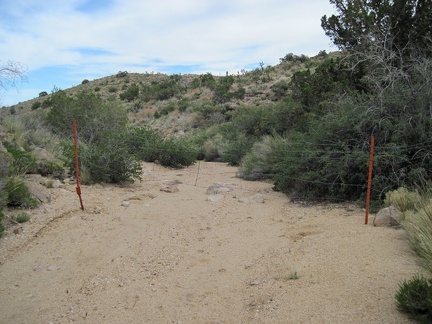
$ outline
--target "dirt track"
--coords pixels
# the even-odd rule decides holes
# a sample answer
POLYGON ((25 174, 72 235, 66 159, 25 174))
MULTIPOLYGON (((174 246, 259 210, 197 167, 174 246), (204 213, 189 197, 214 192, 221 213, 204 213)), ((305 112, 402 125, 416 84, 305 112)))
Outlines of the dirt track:
POLYGON ((74 184, 50 190, 51 201, 32 211, 32 221, 23 225, 23 233, 16 235, 10 230, 0 242, 0 323, 394 323, 412 323, 395 309, 394 296, 400 282, 422 271, 404 238, 403 231, 364 225, 364 212, 349 205, 307 206, 292 203, 282 193, 272 192, 270 183, 248 182, 235 178, 236 169, 222 164, 202 162, 184 170, 169 170, 153 164, 145 164, 143 182, 125 188, 106 186, 82 186, 85 211, 80 211, 74 184), (229 183, 233 190, 216 202, 208 201, 207 188, 214 183, 229 183), (177 180, 179 192, 171 193, 160 191, 165 181, 177 180))

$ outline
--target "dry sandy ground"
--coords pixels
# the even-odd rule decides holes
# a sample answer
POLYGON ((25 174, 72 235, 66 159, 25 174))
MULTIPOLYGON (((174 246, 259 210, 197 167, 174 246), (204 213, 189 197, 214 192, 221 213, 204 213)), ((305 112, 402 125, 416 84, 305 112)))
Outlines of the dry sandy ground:
POLYGON ((352 206, 344 205, 306 206, 292 203, 285 195, 272 191, 269 183, 243 181, 235 177, 236 169, 222 164, 202 162, 186 169, 171 170, 152 164, 144 164, 143 181, 127 187, 97 186, 81 186, 85 211, 80 210, 74 183, 48 191, 52 200, 32 212, 32 221, 22 225, 24 231, 16 236, 10 229, 0 241, 0 323, 411 323, 409 319, 395 309, 394 296, 400 282, 422 271, 404 238, 404 231, 364 225, 364 212, 352 206), (223 199, 213 202, 208 200, 207 189, 212 183, 230 183, 234 191, 225 193, 223 199), (166 181, 177 180, 179 192, 171 193, 159 191, 166 181))

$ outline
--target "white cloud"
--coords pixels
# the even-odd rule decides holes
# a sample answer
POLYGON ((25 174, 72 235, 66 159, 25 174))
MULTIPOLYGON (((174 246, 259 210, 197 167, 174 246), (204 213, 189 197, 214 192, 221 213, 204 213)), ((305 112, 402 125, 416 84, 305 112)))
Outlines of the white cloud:
MULTIPOLYGON (((125 70, 141 65, 142 69, 163 70, 166 66, 197 65, 211 72, 229 71, 233 73, 253 63, 278 64, 278 58, 290 52, 298 54, 316 55, 320 49, 329 49, 330 40, 326 38, 320 26, 320 16, 332 13, 332 6, 325 0, 286 1, 282 0, 166 0, 152 1, 132 0, 94 1, 89 3, 85 0, 43 1, 14 0, 13 5, 0 3, 0 40, 2 47, 0 62, 11 59, 27 65, 30 71, 49 66, 75 66, 83 72, 114 73, 120 69, 125 70), (95 56, 82 50, 86 48, 105 50, 95 56), (84 11, 88 4, 92 5, 90 13, 84 11), (101 4, 100 10, 94 7, 97 2, 101 4)), ((138 69, 131 72, 143 72, 138 69)))

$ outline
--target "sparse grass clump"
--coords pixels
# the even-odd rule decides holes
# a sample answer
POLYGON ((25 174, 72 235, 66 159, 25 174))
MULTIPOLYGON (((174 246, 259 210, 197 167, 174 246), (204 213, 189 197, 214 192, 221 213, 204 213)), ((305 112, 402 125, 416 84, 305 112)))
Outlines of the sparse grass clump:
POLYGON ((397 208, 400 212, 404 213, 410 210, 412 211, 416 209, 416 206, 421 202, 421 197, 419 193, 414 191, 410 191, 403 187, 402 187, 390 192, 386 194, 385 203, 388 206, 392 205, 397 208))
POLYGON ((426 269, 432 272, 432 198, 429 201, 425 203, 416 211, 412 211, 408 212, 405 218, 405 222, 403 224, 407 232, 409 240, 414 249, 421 258, 426 269))
POLYGON ((395 294, 397 308, 401 311, 410 314, 414 319, 419 320, 425 323, 432 323, 432 280, 419 276, 414 276, 411 280, 403 282, 400 286, 399 291, 395 294))
POLYGON ((12 219, 18 223, 24 223, 30 220, 30 215, 26 214, 28 213, 23 212, 18 214, 12 219))
POLYGON ((12 176, 7 179, 4 186, 4 190, 6 199, 6 205, 11 207, 28 208, 32 208, 36 207, 39 203, 36 199, 32 197, 28 188, 24 181, 18 177, 12 176))

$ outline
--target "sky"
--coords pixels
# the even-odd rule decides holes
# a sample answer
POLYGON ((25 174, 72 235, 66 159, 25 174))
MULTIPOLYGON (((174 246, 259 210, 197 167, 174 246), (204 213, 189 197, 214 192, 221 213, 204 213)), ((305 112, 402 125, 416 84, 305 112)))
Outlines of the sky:
POLYGON ((209 72, 215 75, 236 74, 243 69, 250 70, 257 68, 262 61, 266 65, 276 65, 287 53, 302 54, 314 57, 321 49, 329 52, 337 50, 319 25, 322 15, 331 15, 335 11, 329 0, 117 0, 0 0, 0 70, 10 62, 19 62, 25 71, 25 80, 17 80, 14 86, 7 84, 7 79, 0 73, 0 107, 13 105, 37 97, 42 90, 50 93, 55 89, 66 89, 79 84, 85 79, 92 80, 126 71, 133 73, 157 72, 169 74, 200 74, 209 72))

